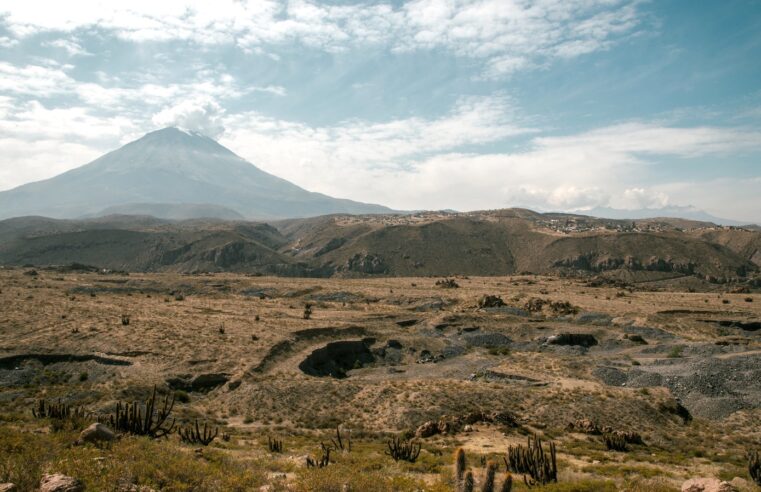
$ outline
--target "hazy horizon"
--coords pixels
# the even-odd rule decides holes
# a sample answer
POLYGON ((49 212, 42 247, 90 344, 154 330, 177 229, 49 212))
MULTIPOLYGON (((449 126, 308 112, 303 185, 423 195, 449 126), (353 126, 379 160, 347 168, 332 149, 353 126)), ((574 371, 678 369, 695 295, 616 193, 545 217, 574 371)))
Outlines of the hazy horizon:
POLYGON ((753 1, 690 4, 634 1, 455 1, 323 2, 296 0, 247 2, 133 2, 129 8, 82 2, 59 4, 32 1, 0 7, 0 191, 48 178, 80 166, 153 130, 173 125, 206 134, 263 170, 312 191, 401 210, 434 209, 472 210, 523 207, 544 211, 587 211, 599 209, 697 209, 722 218, 761 224, 761 8, 753 1))

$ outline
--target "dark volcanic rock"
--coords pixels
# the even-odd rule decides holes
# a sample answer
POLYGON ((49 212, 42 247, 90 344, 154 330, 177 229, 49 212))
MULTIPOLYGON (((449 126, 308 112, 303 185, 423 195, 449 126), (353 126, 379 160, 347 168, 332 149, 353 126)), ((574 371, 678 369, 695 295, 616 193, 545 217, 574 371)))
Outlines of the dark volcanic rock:
POLYGON ((597 345, 598 343, 597 339, 592 334, 568 333, 562 333, 548 337, 546 343, 552 345, 566 345, 586 347, 591 347, 597 345))

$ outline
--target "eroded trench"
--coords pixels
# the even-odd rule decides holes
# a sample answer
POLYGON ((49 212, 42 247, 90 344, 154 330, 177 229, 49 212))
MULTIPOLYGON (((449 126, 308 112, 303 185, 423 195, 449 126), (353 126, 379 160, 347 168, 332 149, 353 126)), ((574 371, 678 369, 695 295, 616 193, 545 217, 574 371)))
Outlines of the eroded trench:
POLYGON ((299 369, 309 375, 321 377, 332 377, 340 379, 347 377, 347 371, 360 368, 375 362, 376 358, 370 347, 376 342, 375 338, 365 338, 360 340, 348 340, 331 342, 320 348, 316 349, 299 364, 299 369))

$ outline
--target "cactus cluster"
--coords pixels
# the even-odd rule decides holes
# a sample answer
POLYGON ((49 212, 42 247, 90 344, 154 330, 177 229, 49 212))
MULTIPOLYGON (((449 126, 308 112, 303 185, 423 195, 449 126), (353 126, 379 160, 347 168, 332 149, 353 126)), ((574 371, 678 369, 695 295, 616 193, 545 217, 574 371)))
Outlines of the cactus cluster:
POLYGON ((217 427, 212 434, 211 428, 207 426, 207 423, 204 423, 203 430, 200 429, 197 418, 194 425, 190 425, 184 428, 179 428, 178 431, 181 441, 188 444, 200 444, 207 447, 216 437, 219 429, 217 427))
POLYGON ((538 484, 545 485, 550 482, 557 482, 556 445, 552 442, 549 443, 549 454, 544 452, 542 441, 535 435, 528 438, 527 446, 518 445, 514 447, 509 445, 507 456, 505 463, 509 471, 516 473, 520 473, 524 475, 524 481, 529 487, 538 484))
MULTIPOLYGON (((465 453, 462 448, 458 448, 455 454, 455 490, 458 492, 473 492, 476 486, 475 478, 471 470, 466 470, 467 465, 465 453)), ((498 464, 490 460, 486 466, 486 470, 484 480, 480 488, 481 492, 494 492, 496 489, 496 474, 498 470, 498 464)), ((513 481, 510 473, 506 472, 505 478, 500 489, 501 492, 511 492, 513 481)))
POLYGON ((83 419, 88 417, 88 413, 81 407, 72 407, 60 401, 60 400, 56 403, 50 403, 43 399, 40 399, 32 409, 32 413, 35 418, 42 419, 47 418, 59 420, 64 420, 72 418, 76 418, 83 419))
POLYGON ((321 442, 322 454, 320 460, 314 459, 310 456, 306 457, 306 464, 308 468, 323 468, 328 466, 330 462, 330 457, 331 447, 325 445, 321 442))
POLYGON ((615 451, 624 452, 628 451, 627 444, 625 437, 621 433, 613 432, 603 434, 603 441, 605 445, 607 450, 611 450, 615 451))
POLYGON ((136 402, 123 404, 119 401, 115 413, 110 415, 109 422, 112 429, 131 434, 148 436, 152 438, 164 437, 172 433, 175 423, 173 418, 170 424, 166 423, 173 408, 175 399, 172 394, 171 403, 167 394, 161 410, 156 411, 156 387, 154 386, 152 395, 142 406, 136 402))
POLYGON ((411 440, 409 441, 404 441, 398 437, 387 441, 388 450, 384 453, 390 456, 396 461, 407 461, 411 463, 415 463, 421 451, 421 445, 411 440))
POLYGON ((757 451, 749 451, 747 456, 748 458, 748 466, 749 474, 753 481, 759 486, 761 486, 761 454, 757 451))
POLYGON ((275 438, 268 437, 268 448, 271 453, 282 453, 283 451, 283 441, 275 438))
POLYGON ((336 426, 336 437, 331 439, 331 443, 333 447, 337 450, 346 451, 350 452, 352 448, 351 433, 349 432, 347 436, 342 436, 340 430, 340 426, 336 426))

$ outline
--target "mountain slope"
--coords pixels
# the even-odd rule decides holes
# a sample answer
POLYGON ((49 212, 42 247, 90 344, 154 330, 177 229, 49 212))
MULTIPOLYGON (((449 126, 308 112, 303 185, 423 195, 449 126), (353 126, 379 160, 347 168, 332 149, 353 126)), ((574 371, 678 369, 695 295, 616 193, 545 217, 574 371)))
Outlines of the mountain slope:
POLYGON ((57 218, 73 218, 97 214, 112 207, 130 210, 141 204, 207 204, 229 208, 247 218, 274 218, 307 217, 333 213, 386 213, 391 211, 385 207, 338 199, 309 191, 259 169, 208 137, 170 127, 146 135, 83 166, 47 180, 29 184, 0 193, 0 218, 35 215, 57 218))
POLYGON ((363 216, 337 215, 263 223, 206 219, 176 222, 143 217, 115 216, 86 220, 54 220, 31 217, 0 221, 0 265, 64 265, 74 262, 128 271, 217 272, 225 271, 304 276, 392 276, 507 275, 525 272, 554 275, 600 275, 640 282, 682 278, 707 283, 746 282, 761 286, 759 256, 761 232, 738 229, 709 227, 685 231, 664 223, 660 228, 633 229, 630 222, 615 223, 576 216, 568 227, 553 214, 544 215, 518 210, 506 210, 463 214, 367 215, 363 216), (576 230, 582 222, 590 227, 582 231, 576 230))

